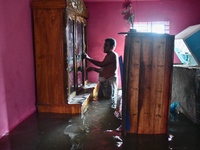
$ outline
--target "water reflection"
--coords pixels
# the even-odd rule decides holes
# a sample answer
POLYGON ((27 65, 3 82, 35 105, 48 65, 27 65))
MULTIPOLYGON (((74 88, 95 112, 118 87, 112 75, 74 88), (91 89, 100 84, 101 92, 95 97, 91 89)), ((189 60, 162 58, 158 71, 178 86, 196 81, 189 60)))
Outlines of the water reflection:
POLYGON ((168 131, 168 135, 129 135, 121 137, 121 128, 119 127, 121 124, 121 120, 117 119, 114 115, 114 110, 110 108, 111 105, 109 101, 93 101, 87 112, 81 116, 73 115, 45 113, 35 113, 25 120, 8 134, 1 138, 0 143, 0 150, 71 150, 122 150, 170 150, 200 150, 200 126, 194 123, 184 115, 182 113, 171 115, 169 119, 168 131))
POLYGON ((80 121, 77 121, 78 119, 75 119, 76 121, 72 120, 69 121, 70 124, 65 128, 64 133, 64 134, 68 135, 71 139, 71 141, 72 145, 71 150, 75 150, 82 149, 84 144, 83 142, 85 137, 87 133, 87 131, 81 123, 80 121))
POLYGON ((169 149, 178 150, 186 149, 187 150, 199 150, 200 148, 200 141, 199 143, 200 135, 200 129, 199 125, 195 124, 184 115, 185 114, 180 113, 170 114, 170 119, 168 128, 169 136, 169 149))
POLYGON ((177 114, 173 115, 171 114, 169 119, 168 134, 164 135, 132 135, 127 134, 125 137, 121 135, 121 120, 114 116, 115 110, 111 108, 111 104, 109 100, 102 100, 100 101, 94 101, 90 102, 89 110, 81 116, 75 117, 70 120, 64 130, 64 134, 70 137, 71 141, 71 150, 123 150, 169 150, 186 149, 191 150, 195 149, 200 149, 200 145, 199 141, 200 137, 200 131, 199 126, 195 125, 182 114, 177 114))
POLYGON ((91 101, 88 111, 83 114, 79 117, 74 118, 69 121, 68 124, 64 130, 64 134, 70 136, 72 145, 71 150, 86 149, 104 150, 107 149, 121 149, 122 145, 121 131, 117 128, 121 125, 121 120, 117 119, 114 115, 114 109, 111 109, 111 101, 109 100, 103 100, 97 101, 91 101))

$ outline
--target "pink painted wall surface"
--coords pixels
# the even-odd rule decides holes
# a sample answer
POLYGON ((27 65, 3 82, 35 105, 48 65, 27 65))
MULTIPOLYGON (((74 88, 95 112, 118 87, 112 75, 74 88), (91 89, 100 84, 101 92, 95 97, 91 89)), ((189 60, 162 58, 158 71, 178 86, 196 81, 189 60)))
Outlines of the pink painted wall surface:
MULTIPOLYGON (((31 13, 30 4, 30 0, 22 0, 18 1, 8 0, 1 0, 0 11, 0 87, 0 137, 8 132, 35 111, 35 98, 34 63, 33 46, 31 13)), ((105 37, 114 37, 117 41, 117 46, 116 51, 118 54, 123 56, 124 48, 124 36, 117 33, 127 31, 130 29, 123 20, 121 15, 122 9, 122 2, 85 2, 89 12, 88 27, 88 33, 89 55, 99 60, 102 60, 104 56, 103 49, 103 45, 105 37)), ((199 24, 200 22, 200 0, 172 0, 170 1, 140 1, 142 2, 136 1, 133 6, 136 12, 136 21, 170 21, 170 34, 175 35, 190 25, 199 24)), ((89 73, 89 81, 97 81, 97 73, 89 73)), ((121 83, 119 77, 119 85, 121 83)))
MULTIPOLYGON (((102 60, 104 56, 103 49, 103 45, 105 37, 114 37, 117 41, 117 46, 116 51, 118 54, 123 56, 124 50, 124 39, 125 39, 123 35, 117 34, 120 32, 124 32, 129 31, 129 27, 123 19, 122 12, 122 2, 93 2, 85 0, 85 3, 88 9, 89 14, 88 23, 88 47, 89 55, 98 60, 102 60)), ((200 0, 190 0, 192 1, 185 0, 172 0, 168 1, 137 1, 133 2, 133 7, 136 13, 135 22, 150 21, 170 21, 170 34, 175 35, 180 32, 187 27, 191 25, 198 24, 200 23, 200 18, 198 14, 200 14, 200 0)), ((89 72, 89 81, 96 82, 98 74, 89 72)), ((180 62, 175 54, 174 59, 174 63, 180 62)), ((121 80, 119 77, 119 87, 121 84, 121 80)))
POLYGON ((22 121, 31 114, 35 111, 35 96, 34 73, 33 48, 31 14, 30 4, 29 0, 22 0, 18 1, 8 0, 1 0, 0 9, 0 72, 0 138, 5 134, 11 130, 22 121))

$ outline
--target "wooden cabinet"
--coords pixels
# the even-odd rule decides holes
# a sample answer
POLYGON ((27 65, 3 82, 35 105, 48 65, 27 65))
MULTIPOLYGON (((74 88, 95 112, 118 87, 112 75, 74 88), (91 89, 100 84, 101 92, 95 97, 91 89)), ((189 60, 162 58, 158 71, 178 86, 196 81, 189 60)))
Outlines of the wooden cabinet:
POLYGON ((34 33, 35 57, 36 84, 37 98, 37 107, 39 112, 74 113, 80 113, 81 109, 81 104, 74 104, 68 105, 68 102, 76 95, 81 92, 83 87, 87 81, 87 75, 85 69, 85 63, 81 57, 83 52, 87 51, 87 40, 86 36, 87 30, 87 10, 82 0, 33 0, 32 2, 34 33))
POLYGON ((171 84, 172 76, 174 44, 174 36, 165 34, 141 33, 131 33, 126 36, 125 41, 124 63, 123 82, 123 123, 125 130, 125 132, 129 133, 142 134, 165 134, 167 131, 167 124, 169 113, 169 105, 171 97, 171 84))

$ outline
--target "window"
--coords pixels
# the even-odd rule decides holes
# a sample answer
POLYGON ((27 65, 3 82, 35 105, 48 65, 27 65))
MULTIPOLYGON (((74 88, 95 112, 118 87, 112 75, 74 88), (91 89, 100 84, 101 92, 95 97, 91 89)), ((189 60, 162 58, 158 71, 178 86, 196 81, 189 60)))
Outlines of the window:
POLYGON ((169 34, 169 21, 158 21, 154 22, 134 22, 134 30, 135 28, 137 32, 148 32, 161 33, 165 33, 169 34))

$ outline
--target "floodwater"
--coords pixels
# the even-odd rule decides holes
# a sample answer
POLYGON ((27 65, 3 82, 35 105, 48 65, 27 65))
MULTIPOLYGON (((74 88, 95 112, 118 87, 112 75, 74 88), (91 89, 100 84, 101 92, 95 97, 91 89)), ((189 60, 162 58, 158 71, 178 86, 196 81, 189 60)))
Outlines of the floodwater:
POLYGON ((115 111, 111 108, 111 104, 109 100, 102 100, 98 101, 92 101, 90 104, 89 110, 81 117, 79 119, 75 118, 69 121, 69 125, 65 129, 63 133, 70 136, 72 144, 71 150, 79 149, 88 150, 200 150, 200 130, 199 126, 193 123, 184 115, 180 113, 179 114, 175 112, 170 114, 168 129, 168 133, 164 135, 148 135, 126 134, 126 136, 122 136, 120 128, 121 120, 115 117, 114 113, 115 111))
POLYGON ((25 120, 7 135, 0 139, 0 150, 200 150, 200 126, 193 123, 184 115, 180 113, 178 114, 171 114, 169 119, 168 132, 166 135, 130 135, 122 136, 120 128, 121 120, 114 116, 115 110, 111 108, 111 102, 108 100, 95 100, 90 102, 90 105, 87 112, 81 115, 74 115, 43 113, 39 114, 35 113, 25 120))
POLYGON ((90 104, 88 111, 83 114, 80 118, 74 118, 70 120, 69 121, 69 125, 67 125, 64 131, 64 134, 69 136, 71 139, 72 145, 71 150, 81 149, 90 150, 94 149, 95 150, 105 150, 105 149, 109 150, 116 149, 114 150, 121 149, 122 147, 122 141, 121 132, 119 128, 121 124, 121 120, 115 117, 114 114, 114 109, 111 108, 111 101, 109 100, 101 100, 99 101, 92 101, 90 104))

